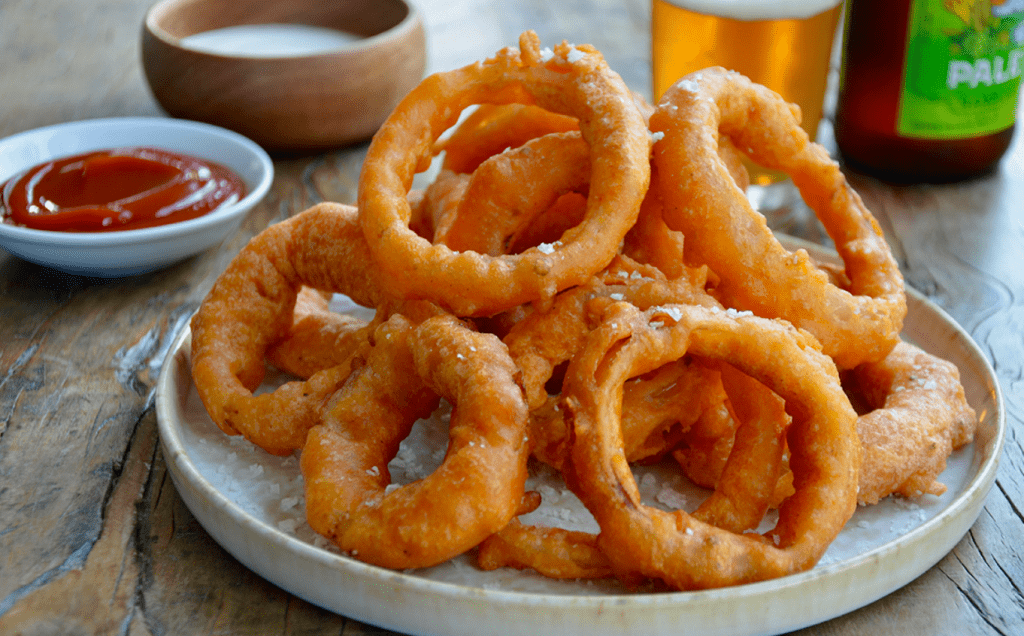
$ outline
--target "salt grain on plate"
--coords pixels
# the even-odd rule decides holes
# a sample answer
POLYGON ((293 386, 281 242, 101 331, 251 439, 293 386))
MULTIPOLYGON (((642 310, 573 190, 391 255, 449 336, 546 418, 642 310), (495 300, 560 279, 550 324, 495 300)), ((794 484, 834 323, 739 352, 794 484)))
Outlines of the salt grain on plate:
POLYGON ((655 501, 661 504, 672 510, 685 510, 688 506, 688 500, 684 495, 668 485, 662 485, 655 497, 655 501))

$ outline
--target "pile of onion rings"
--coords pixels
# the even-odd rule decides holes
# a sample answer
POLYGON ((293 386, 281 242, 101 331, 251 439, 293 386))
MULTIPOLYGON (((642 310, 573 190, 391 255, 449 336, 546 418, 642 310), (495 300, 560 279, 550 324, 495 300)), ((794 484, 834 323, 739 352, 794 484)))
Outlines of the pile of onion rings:
POLYGON ((308 524, 351 557, 388 568, 424 568, 470 552, 482 569, 529 568, 555 578, 617 578, 632 589, 651 581, 680 590, 726 587, 811 569, 860 504, 942 493, 938 477, 950 452, 972 441, 976 422, 954 366, 899 339, 906 308, 902 276, 876 221, 827 154, 801 131, 799 109, 738 74, 713 67, 683 78, 653 107, 631 92, 594 47, 564 43, 545 50, 531 31, 481 63, 430 76, 402 100, 368 146, 356 207, 326 202, 262 231, 238 254, 212 288, 191 323, 193 380, 212 420, 227 434, 240 434, 272 454, 300 453, 308 524), (743 156, 790 175, 835 242, 844 267, 820 265, 804 250, 786 251, 747 201, 743 156), (415 422, 431 416, 443 400, 451 405, 447 454, 434 473, 409 485, 392 484, 388 466, 415 422), (541 494, 525 490, 529 472, 543 462, 558 473, 596 519, 599 533, 524 524, 517 518, 541 505, 541 494), (643 500, 631 471, 637 462, 666 462, 709 493, 693 510, 665 510, 643 500), (327 304, 338 293, 373 311, 367 321, 332 312, 327 304), (269 365, 296 378, 270 393, 257 392, 269 365), (434 165, 434 177, 421 189, 411 184, 434 165), (763 528, 769 509, 777 510, 777 523, 763 528))

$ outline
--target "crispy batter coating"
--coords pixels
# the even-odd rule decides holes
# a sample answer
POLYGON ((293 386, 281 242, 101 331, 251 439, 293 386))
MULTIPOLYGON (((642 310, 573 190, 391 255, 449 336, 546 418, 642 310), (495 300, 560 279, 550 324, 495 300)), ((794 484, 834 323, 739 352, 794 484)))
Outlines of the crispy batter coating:
POLYGON ((815 335, 840 369, 849 369, 863 362, 880 360, 896 345, 907 309, 902 276, 878 224, 824 148, 810 140, 799 124, 799 111, 777 94, 734 72, 712 67, 689 75, 665 93, 651 118, 651 130, 665 136, 655 144, 653 158, 666 224, 686 235, 687 262, 708 265, 720 279, 715 295, 727 305, 766 317, 783 318, 815 335), (804 251, 788 252, 773 235, 762 215, 756 212, 718 155, 720 136, 728 136, 736 147, 745 150, 756 163, 789 174, 834 241, 850 284, 845 288, 834 286, 804 251))
POLYGON ((908 497, 916 497, 926 493, 937 495, 943 494, 947 488, 935 479, 946 468, 946 460, 952 451, 972 441, 977 422, 976 414, 968 404, 955 365, 925 352, 912 344, 901 342, 883 361, 859 366, 850 373, 856 388, 872 410, 858 418, 857 429, 864 450, 860 485, 859 500, 861 504, 872 504, 893 493, 908 497))
POLYGON ((488 61, 428 77, 406 96, 376 134, 368 150, 359 184, 360 220, 374 260, 388 282, 389 289, 395 296, 432 300, 461 316, 488 316, 528 302, 547 302, 560 290, 581 283, 608 264, 614 256, 625 233, 635 221, 648 184, 650 140, 645 123, 620 77, 609 69, 602 56, 590 46, 557 45, 551 58, 542 58, 536 33, 526 32, 520 39, 520 49, 506 48, 488 61), (451 126, 464 108, 477 103, 527 103, 579 118, 581 133, 591 149, 590 193, 585 219, 553 249, 529 249, 520 254, 491 257, 474 252, 458 252, 423 239, 408 227, 412 212, 406 198, 414 175, 430 161, 435 140, 451 126))
POLYGON ((567 466, 563 470, 568 484, 590 510, 602 528, 597 542, 619 573, 657 577, 677 589, 711 588, 769 579, 811 568, 855 511, 860 449, 855 430, 856 415, 842 390, 835 366, 809 335, 781 322, 687 305, 666 306, 642 312, 625 302, 610 306, 600 327, 589 335, 585 349, 571 362, 563 389, 571 412, 575 439, 567 466), (785 400, 793 421, 787 433, 796 492, 780 506, 778 524, 764 536, 733 533, 700 521, 683 511, 665 512, 644 505, 622 450, 622 436, 618 425, 622 385, 626 380, 688 353, 723 360, 768 386, 785 400))
MULTIPOLYGON (((337 204, 321 204, 261 232, 236 256, 215 283, 192 320, 192 374, 199 395, 213 421, 227 434, 240 434, 271 453, 286 454, 303 447, 307 430, 317 422, 323 402, 341 385, 351 370, 348 357, 335 366, 316 372, 306 381, 287 383, 271 393, 253 395, 265 376, 265 355, 269 347, 286 337, 293 321, 296 298, 302 285, 347 295, 360 305, 375 306, 384 298, 370 264, 368 248, 362 238, 354 207, 337 204)), ((361 340, 364 332, 354 329, 344 337, 361 340)))
POLYGON ((305 482, 307 519, 314 529, 360 560, 390 568, 414 568, 434 565, 461 554, 506 525, 515 514, 523 497, 529 446, 526 427, 527 409, 508 351, 494 335, 475 333, 455 317, 443 313, 415 325, 397 313, 378 329, 366 362, 331 400, 322 422, 311 430, 300 461, 305 482), (387 465, 417 419, 430 414, 440 395, 448 399, 454 408, 449 430, 449 447, 441 466, 422 480, 392 489, 387 465))

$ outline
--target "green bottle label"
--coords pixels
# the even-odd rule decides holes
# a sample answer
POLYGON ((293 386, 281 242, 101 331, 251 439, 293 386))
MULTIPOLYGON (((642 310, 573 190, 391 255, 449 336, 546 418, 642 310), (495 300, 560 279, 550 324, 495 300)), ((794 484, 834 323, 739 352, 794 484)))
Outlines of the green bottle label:
POLYGON ((1024 68, 1024 0, 912 0, 908 31, 904 78, 896 125, 898 134, 907 137, 929 139, 952 139, 978 136, 1003 130, 1014 124, 1021 72, 1024 68))

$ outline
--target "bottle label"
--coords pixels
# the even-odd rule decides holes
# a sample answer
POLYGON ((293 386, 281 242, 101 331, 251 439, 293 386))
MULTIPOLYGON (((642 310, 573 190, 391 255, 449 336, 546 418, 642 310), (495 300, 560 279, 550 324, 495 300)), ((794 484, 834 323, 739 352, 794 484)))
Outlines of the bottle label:
POLYGON ((912 0, 908 31, 904 78, 896 125, 897 131, 901 136, 928 139, 954 139, 989 134, 1006 129, 1014 124, 1021 73, 1024 69, 1024 0, 912 0))

